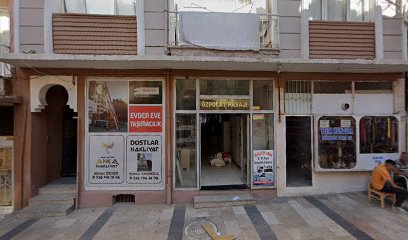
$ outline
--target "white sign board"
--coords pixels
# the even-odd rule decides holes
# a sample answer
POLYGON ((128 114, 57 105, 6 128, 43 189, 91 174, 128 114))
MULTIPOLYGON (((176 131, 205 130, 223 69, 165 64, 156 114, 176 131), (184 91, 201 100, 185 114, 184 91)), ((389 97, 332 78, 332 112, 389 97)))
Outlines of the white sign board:
POLYGON ((162 141, 161 136, 128 136, 127 139, 127 182, 131 184, 157 184, 162 182, 162 141))
POLYGON ((120 184, 124 182, 123 176, 124 168, 124 136, 106 135, 101 136, 99 135, 92 135, 89 139, 90 150, 89 155, 89 170, 88 179, 89 183, 94 184, 120 184))

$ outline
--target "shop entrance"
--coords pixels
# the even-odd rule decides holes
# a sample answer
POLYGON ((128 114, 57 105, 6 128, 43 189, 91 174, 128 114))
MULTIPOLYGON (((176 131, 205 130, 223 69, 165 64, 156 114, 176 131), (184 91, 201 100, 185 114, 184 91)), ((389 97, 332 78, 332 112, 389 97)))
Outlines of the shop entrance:
POLYGON ((312 171, 311 167, 312 157, 312 152, 311 117, 305 116, 288 116, 286 119, 286 183, 287 187, 293 187, 312 186, 312 171))
POLYGON ((66 104, 68 100, 68 94, 65 88, 61 86, 53 86, 48 91, 46 96, 48 105, 44 111, 46 117, 47 127, 46 129, 48 142, 47 143, 47 177, 46 182, 49 183, 61 177, 75 177, 77 168, 76 164, 77 158, 77 126, 76 113, 66 104))
POLYGON ((201 177, 200 182, 201 190, 212 190, 241 189, 248 188, 249 184, 249 169, 248 165, 249 161, 249 143, 248 139, 249 133, 249 123, 248 125, 249 114, 200 114, 201 130, 201 160, 200 164, 201 168, 201 177))

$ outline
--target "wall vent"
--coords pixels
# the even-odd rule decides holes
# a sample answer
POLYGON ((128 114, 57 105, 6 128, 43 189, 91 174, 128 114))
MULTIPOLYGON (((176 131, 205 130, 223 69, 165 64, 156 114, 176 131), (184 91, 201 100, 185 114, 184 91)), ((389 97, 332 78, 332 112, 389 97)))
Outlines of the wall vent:
POLYGON ((135 203, 135 195, 131 194, 121 194, 113 196, 113 204, 118 203, 135 203))

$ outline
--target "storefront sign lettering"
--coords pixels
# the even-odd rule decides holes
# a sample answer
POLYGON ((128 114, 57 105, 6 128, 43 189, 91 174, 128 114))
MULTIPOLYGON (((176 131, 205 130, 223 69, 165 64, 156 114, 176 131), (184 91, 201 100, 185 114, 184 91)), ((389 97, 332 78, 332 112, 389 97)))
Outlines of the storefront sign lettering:
POLYGON ((205 99, 201 99, 200 102, 200 109, 203 110, 249 110, 249 99, 209 99, 211 100, 205 99))
POLYGON ((345 128, 346 127, 335 127, 333 128, 320 128, 321 136, 321 140, 326 141, 352 141, 353 139, 353 128, 349 127, 345 128))
POLYGON ((162 106, 129 106, 129 132, 162 132, 162 106))

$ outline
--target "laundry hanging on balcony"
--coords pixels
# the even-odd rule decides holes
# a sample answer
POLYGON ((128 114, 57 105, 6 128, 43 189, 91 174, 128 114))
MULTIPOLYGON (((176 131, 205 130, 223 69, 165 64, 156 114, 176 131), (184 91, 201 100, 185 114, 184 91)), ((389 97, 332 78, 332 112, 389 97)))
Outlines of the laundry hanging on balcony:
POLYGON ((258 51, 260 47, 259 16, 258 14, 237 13, 224 13, 202 12, 180 12, 179 21, 179 39, 180 45, 190 45, 212 49, 225 50, 249 50, 258 51))

